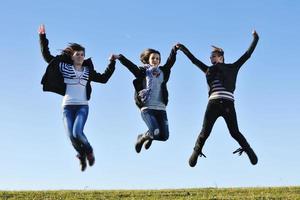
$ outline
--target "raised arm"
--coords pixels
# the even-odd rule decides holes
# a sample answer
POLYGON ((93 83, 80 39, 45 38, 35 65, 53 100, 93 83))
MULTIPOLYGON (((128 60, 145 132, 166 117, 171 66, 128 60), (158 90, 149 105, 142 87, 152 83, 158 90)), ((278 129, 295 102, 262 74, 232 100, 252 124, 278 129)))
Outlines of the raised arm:
POLYGON ((137 78, 141 76, 141 71, 137 65, 136 65, 125 57, 124 55, 120 54, 118 55, 113 55, 114 58, 119 60, 121 63, 122 64, 137 78))
POLYGON ((251 44, 247 51, 233 64, 236 65, 239 69, 251 56, 251 55, 256 47, 257 43, 258 43, 259 37, 256 31, 254 29, 253 33, 252 31, 253 39, 251 44))
POLYGON ((44 59, 48 64, 54 57, 50 52, 49 49, 48 45, 49 43, 48 39, 46 38, 46 34, 45 27, 42 23, 42 25, 40 25, 38 32, 39 33, 40 43, 41 52, 44 59))
POLYGON ((110 61, 107 67, 104 72, 102 74, 95 71, 93 64, 90 58, 84 61, 84 65, 90 66, 91 72, 90 71, 91 80, 95 82, 104 83, 105 83, 109 80, 113 73, 115 69, 115 59, 111 56, 109 60, 110 61))
POLYGON ((176 54, 178 49, 176 45, 174 45, 171 50, 170 54, 166 62, 163 66, 163 67, 167 67, 167 68, 171 69, 174 64, 176 60, 176 54))
POLYGON ((183 44, 178 43, 176 46, 177 46, 177 48, 183 52, 190 60, 193 64, 194 64, 205 73, 207 72, 208 68, 209 67, 195 57, 189 50, 190 49, 186 48, 183 44))

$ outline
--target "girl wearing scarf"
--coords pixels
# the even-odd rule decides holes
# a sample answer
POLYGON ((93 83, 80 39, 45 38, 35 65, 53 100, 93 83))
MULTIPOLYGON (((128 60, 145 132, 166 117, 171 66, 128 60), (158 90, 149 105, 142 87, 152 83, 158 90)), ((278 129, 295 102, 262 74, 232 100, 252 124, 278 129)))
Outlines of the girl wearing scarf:
POLYGON ((170 75, 171 69, 175 62, 177 49, 174 45, 165 65, 159 66, 161 61, 160 52, 153 49, 147 49, 142 52, 140 59, 144 66, 139 67, 126 58, 123 54, 113 55, 113 59, 118 59, 136 78, 133 82, 135 90, 135 102, 139 109, 140 109, 142 118, 149 129, 143 134, 139 134, 135 146, 136 153, 139 153, 144 143, 145 143, 145 149, 149 149, 153 140, 164 141, 168 140, 169 136, 168 120, 167 118, 166 107, 168 103, 168 95, 167 84, 170 75))

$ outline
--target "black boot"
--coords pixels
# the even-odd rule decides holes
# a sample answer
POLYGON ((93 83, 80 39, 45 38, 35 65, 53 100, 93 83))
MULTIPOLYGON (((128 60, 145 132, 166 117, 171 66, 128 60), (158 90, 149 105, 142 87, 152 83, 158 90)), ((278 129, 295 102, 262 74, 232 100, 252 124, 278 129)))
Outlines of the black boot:
POLYGON ((93 166, 95 162, 95 157, 93 151, 91 152, 88 154, 87 153, 87 158, 89 165, 89 166, 93 166))
POLYGON ((82 154, 78 154, 76 157, 80 160, 81 170, 82 171, 84 171, 85 170, 87 166, 86 159, 86 155, 82 154))
POLYGON ((251 163, 253 164, 251 165, 256 165, 258 161, 258 159, 255 153, 251 147, 250 147, 245 150, 249 158, 251 163))
POLYGON ((197 161, 198 157, 202 157, 202 156, 206 158, 206 157, 203 153, 198 151, 194 149, 192 154, 189 159, 189 163, 190 167, 194 167, 197 163, 197 161))
POLYGON ((256 165, 258 161, 258 159, 255 153, 251 147, 249 145, 249 147, 242 149, 244 148, 240 148, 233 152, 235 155, 235 153, 239 153, 240 156, 243 152, 246 152, 249 158, 252 165, 256 165))
POLYGON ((146 150, 150 148, 151 145, 153 140, 152 139, 148 139, 150 140, 145 141, 145 145, 144 146, 146 150))
POLYGON ((149 140, 150 138, 151 140, 150 136, 144 134, 140 134, 139 136, 138 134, 137 140, 135 145, 135 149, 138 154, 140 152, 143 145, 145 141, 149 140))

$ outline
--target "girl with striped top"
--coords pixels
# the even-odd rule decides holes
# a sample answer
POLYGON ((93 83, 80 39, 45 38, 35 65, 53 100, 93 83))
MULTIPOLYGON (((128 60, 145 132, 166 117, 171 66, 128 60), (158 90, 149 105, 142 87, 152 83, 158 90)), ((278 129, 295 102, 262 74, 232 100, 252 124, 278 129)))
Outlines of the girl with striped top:
POLYGON ((110 63, 103 74, 95 72, 91 59, 85 59, 85 48, 80 45, 72 42, 68 47, 64 49, 60 55, 55 56, 51 55, 48 46, 48 40, 46 37, 45 26, 41 25, 39 28, 40 44, 43 57, 48 64, 47 70, 42 79, 43 90, 46 91, 54 92, 63 96, 62 108, 63 110, 63 120, 65 129, 72 144, 77 153, 77 157, 80 161, 81 167, 81 171, 85 171, 88 162, 91 167, 94 164, 95 160, 93 149, 83 131, 88 115, 89 108, 88 104, 91 94, 91 81, 102 83, 106 83, 114 72, 115 68, 115 59, 111 56, 110 63))
POLYGON ((258 159, 253 150, 248 143, 245 137, 239 132, 234 102, 234 93, 238 71, 243 64, 249 59, 257 44, 259 37, 255 29, 252 34, 253 36, 253 40, 248 50, 235 62, 231 64, 224 64, 224 51, 220 48, 213 46, 210 59, 213 66, 209 67, 196 58, 194 56, 183 44, 177 44, 177 47, 198 67, 206 74, 209 92, 209 99, 204 118, 202 129, 198 137, 192 154, 189 160, 189 164, 192 168, 196 165, 198 157, 205 156, 202 151, 204 144, 210 134, 214 124, 218 117, 222 116, 224 118, 230 133, 233 138, 238 142, 241 147, 234 152, 240 155, 244 152, 246 152, 250 160, 253 165, 257 164, 258 159))

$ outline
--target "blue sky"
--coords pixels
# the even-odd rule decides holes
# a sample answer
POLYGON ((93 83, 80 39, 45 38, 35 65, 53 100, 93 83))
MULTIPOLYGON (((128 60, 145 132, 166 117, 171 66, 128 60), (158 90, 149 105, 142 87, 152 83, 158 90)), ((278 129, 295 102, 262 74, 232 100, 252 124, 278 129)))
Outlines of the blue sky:
POLYGON ((298 60, 300 49, 299 41, 300 23, 300 1, 287 1, 255 0, 250 2, 217 0, 208 2, 194 0, 188 1, 155 0, 151 1, 136 0, 128 1, 83 1, 79 0, 53 1, 39 1, 35 0, 21 1, 11 0, 1 4, 0 20, 1 28, 0 47, 2 75, 0 81, 1 98, 0 117, 1 141, 0 190, 80 189, 150 189, 204 187, 236 187, 300 185, 299 132, 300 67, 298 60), (145 131, 146 127, 133 100, 133 75, 118 62, 114 74, 107 84, 92 83, 93 91, 90 106, 90 114, 84 131, 95 149, 96 165, 82 173, 75 157, 75 153, 64 131, 61 109, 62 97, 55 94, 42 92, 40 81, 47 65, 42 58, 40 53, 37 30, 41 23, 45 24, 52 54, 56 54, 70 42, 77 42, 86 47, 86 56, 92 57, 97 71, 103 72, 108 62, 109 55, 113 53, 122 53, 134 62, 140 64, 139 55, 146 48, 154 48, 160 51, 164 64, 172 46, 177 42, 183 43, 204 63, 209 64, 210 45, 221 46, 225 51, 226 62, 233 62, 246 51, 252 40, 251 33, 254 27, 260 36, 258 45, 251 58, 244 64, 239 73, 235 95, 239 128, 257 153, 260 162, 255 166, 251 165, 246 155, 239 157, 231 153, 239 146, 231 137, 222 118, 218 119, 204 148, 207 159, 200 158, 196 167, 191 169, 188 165, 188 159, 200 130, 207 102, 207 87, 204 75, 179 51, 168 85, 170 95, 167 109, 169 121, 170 137, 167 142, 155 142, 150 149, 137 154, 133 148, 137 134, 145 131))

